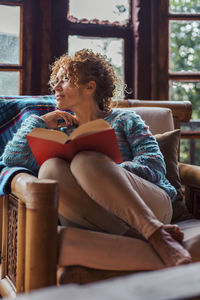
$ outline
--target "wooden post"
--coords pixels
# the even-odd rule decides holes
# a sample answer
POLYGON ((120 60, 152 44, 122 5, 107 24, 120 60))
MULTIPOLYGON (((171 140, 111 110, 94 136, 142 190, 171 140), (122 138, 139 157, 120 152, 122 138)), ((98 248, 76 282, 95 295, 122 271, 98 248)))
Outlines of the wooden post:
POLYGON ((26 218, 26 210, 25 205, 19 198, 18 203, 18 222, 17 245, 17 254, 16 271, 17 269, 16 276, 16 293, 20 293, 24 292, 24 282, 25 262, 25 238, 26 218))
POLYGON ((3 214, 3 218, 2 227, 3 229, 2 236, 1 259, 1 279, 3 279, 7 274, 7 245, 8 227, 8 196, 4 196, 3 199, 3 209, 4 207, 3 214))
POLYGON ((57 254, 57 205, 58 191, 57 182, 50 180, 37 180, 39 181, 27 183, 27 190, 28 192, 25 196, 26 208, 27 206, 26 215, 26 233, 25 256, 25 292, 35 289, 56 284, 57 254))
POLYGON ((0 245, 1 249, 0 247, 1 250, 0 251, 2 251, 2 233, 3 219, 3 197, 0 197, 0 245))

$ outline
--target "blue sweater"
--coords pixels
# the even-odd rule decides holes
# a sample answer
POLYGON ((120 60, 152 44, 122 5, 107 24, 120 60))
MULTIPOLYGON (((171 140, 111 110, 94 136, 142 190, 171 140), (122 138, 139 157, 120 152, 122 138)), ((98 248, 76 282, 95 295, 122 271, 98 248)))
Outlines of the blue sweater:
MULTIPOLYGON (((155 184, 166 191, 172 200, 173 200, 176 195, 176 191, 166 178, 166 168, 163 156, 160 150, 157 142, 150 132, 148 128, 140 117, 133 111, 121 109, 114 109, 105 119, 114 129, 116 134, 123 161, 120 165, 124 168, 133 173, 155 184)), ((18 166, 25 167, 33 171, 37 174, 39 167, 32 153, 25 137, 26 134, 30 132, 33 128, 40 127, 46 128, 44 120, 40 117, 35 115, 32 115, 24 121, 21 127, 14 136, 12 140, 6 146, 2 157, 4 164, 8 166, 18 166)), ((68 129, 65 128, 60 129, 69 135, 68 129)))

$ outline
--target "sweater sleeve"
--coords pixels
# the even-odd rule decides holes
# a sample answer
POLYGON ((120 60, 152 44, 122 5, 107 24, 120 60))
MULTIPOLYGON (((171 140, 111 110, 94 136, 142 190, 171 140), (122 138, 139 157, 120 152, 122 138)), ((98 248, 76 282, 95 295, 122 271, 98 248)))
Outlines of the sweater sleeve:
POLYGON ((14 134, 13 139, 8 142, 5 148, 2 156, 2 160, 4 164, 10 167, 16 166, 23 167, 24 167, 33 171, 36 172, 38 171, 39 167, 34 157, 26 139, 26 134, 28 134, 33 128, 42 127, 40 128, 45 128, 45 124, 44 120, 40 117, 36 115, 32 115, 26 119, 16 133, 14 134))
POLYGON ((123 124, 124 132, 132 154, 132 160, 122 162, 121 166, 131 172, 151 182, 156 183, 160 181, 166 173, 166 168, 163 156, 159 148, 158 144, 156 140, 150 132, 146 125, 139 116, 136 115, 134 118, 129 115, 126 119, 122 120, 123 124))

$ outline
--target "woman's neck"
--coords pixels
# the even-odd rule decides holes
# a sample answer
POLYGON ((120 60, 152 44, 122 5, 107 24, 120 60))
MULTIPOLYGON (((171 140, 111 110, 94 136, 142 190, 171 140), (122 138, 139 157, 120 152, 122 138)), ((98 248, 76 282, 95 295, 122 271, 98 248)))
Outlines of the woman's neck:
POLYGON ((93 102, 91 106, 91 103, 85 107, 79 110, 74 111, 75 114, 79 122, 79 125, 83 124, 90 121, 101 118, 104 118, 109 115, 110 111, 108 112, 106 112, 100 109, 97 104, 93 102))

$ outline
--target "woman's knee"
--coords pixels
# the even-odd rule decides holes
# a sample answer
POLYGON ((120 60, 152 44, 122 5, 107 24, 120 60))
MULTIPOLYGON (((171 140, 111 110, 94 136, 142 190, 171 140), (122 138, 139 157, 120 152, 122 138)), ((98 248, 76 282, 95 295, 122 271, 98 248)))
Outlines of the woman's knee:
POLYGON ((106 161, 110 160, 107 156, 99 152, 91 151, 81 151, 83 152, 79 152, 73 159, 71 163, 70 168, 73 174, 79 173, 83 171, 85 172, 83 173, 89 175, 90 171, 94 172, 92 171, 98 172, 99 168, 99 165, 103 165, 106 161))
POLYGON ((46 178, 53 179, 57 178, 57 176, 63 172, 63 167, 66 166, 67 166, 67 162, 62 159, 58 158, 52 158, 45 161, 40 168, 38 176, 40 178, 46 178))

